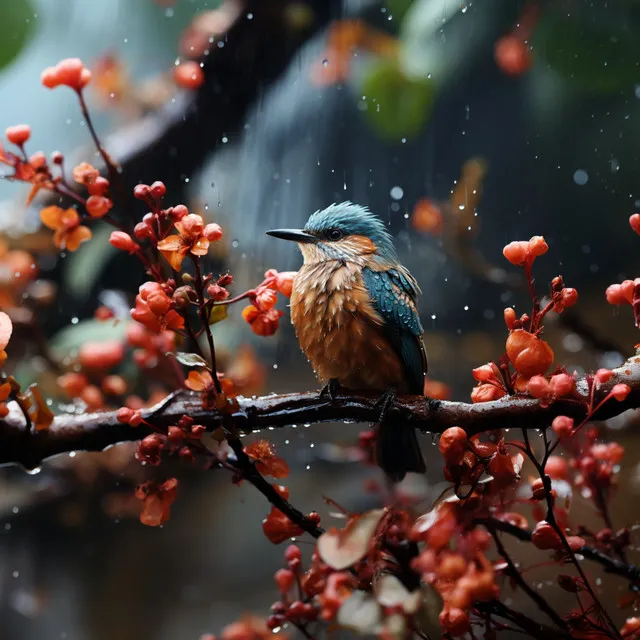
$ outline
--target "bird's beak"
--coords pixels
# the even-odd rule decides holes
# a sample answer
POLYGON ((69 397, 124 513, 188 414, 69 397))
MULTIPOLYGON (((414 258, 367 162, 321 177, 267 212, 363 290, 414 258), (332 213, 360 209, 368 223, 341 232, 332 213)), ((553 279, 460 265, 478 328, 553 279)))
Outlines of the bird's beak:
POLYGON ((293 241, 300 243, 314 243, 318 240, 316 237, 300 229, 276 229, 265 232, 266 234, 276 238, 293 241))

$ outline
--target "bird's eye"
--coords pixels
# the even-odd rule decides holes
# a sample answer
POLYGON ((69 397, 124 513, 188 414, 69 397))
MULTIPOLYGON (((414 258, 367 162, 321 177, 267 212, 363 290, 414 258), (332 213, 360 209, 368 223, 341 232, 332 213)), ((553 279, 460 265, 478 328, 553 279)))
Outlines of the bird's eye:
POLYGON ((328 230, 327 235, 328 239, 334 241, 340 240, 343 236, 342 230, 335 228, 333 229, 328 230))

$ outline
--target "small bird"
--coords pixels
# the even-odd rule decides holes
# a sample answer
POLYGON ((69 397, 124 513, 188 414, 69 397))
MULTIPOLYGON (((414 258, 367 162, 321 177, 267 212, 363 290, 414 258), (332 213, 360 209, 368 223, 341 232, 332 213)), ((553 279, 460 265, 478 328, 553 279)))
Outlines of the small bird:
MULTIPOLYGON (((311 362, 319 379, 332 391, 337 385, 352 390, 379 390, 387 394, 396 392, 423 395, 428 362, 422 338, 423 331, 417 310, 418 284, 406 268, 399 263, 392 239, 380 219, 363 207, 349 202, 344 202, 313 213, 303 229, 281 229, 266 231, 269 236, 297 242, 305 261, 294 279, 290 303, 292 320, 301 348, 311 362)), ((377 437, 377 463, 392 481, 400 481, 407 472, 424 473, 426 469, 414 428, 386 425, 382 418, 377 437)))

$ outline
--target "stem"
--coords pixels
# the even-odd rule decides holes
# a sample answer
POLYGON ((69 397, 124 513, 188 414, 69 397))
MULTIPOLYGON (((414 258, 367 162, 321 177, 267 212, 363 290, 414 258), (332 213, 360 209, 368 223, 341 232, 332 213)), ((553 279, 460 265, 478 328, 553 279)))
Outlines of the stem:
MULTIPOLYGON (((626 579, 635 584, 640 584, 640 567, 630 564, 625 563, 610 557, 591 546, 583 546, 576 552, 594 562, 602 566, 605 572, 617 575, 626 579)), ((530 542, 532 538, 532 532, 509 523, 495 518, 484 518, 480 517, 473 520, 472 524, 476 526, 485 526, 488 530, 490 527, 498 531, 505 533, 525 542, 530 542)))
POLYGON ((251 289, 239 295, 229 299, 221 301, 214 301, 212 306, 220 306, 229 305, 242 300, 250 297, 255 294, 255 289, 251 289))
POLYGON ((243 478, 253 485, 260 493, 262 493, 273 506, 287 516, 288 519, 315 538, 319 538, 325 531, 313 521, 308 518, 281 496, 269 482, 259 473, 254 464, 244 451, 241 441, 236 437, 230 437, 226 440, 234 452, 237 460, 237 469, 242 472, 243 478))
POLYGON ((216 356, 213 338, 209 323, 205 306, 204 285, 200 264, 200 259, 192 254, 190 254, 194 262, 196 271, 195 286, 199 301, 199 313, 203 328, 205 332, 209 346, 213 381, 218 394, 222 393, 221 385, 218 376, 216 362, 216 356))
POLYGON ((485 525, 492 536, 499 554, 504 558, 508 566, 510 576, 518 585, 532 600, 560 629, 567 630, 567 624, 551 606, 547 602, 543 597, 529 586, 520 573, 505 548, 495 528, 491 524, 485 525))
POLYGON ((97 134, 82 91, 81 89, 77 94, 79 100, 80 108, 94 143, 106 166, 111 184, 115 185, 118 189, 123 200, 123 203, 126 202, 126 196, 123 189, 118 168, 116 164, 103 146, 97 134))
POLYGON ((551 485, 550 478, 545 474, 544 467, 538 461, 527 440, 526 453, 537 471, 545 489, 545 498, 547 506, 547 512, 546 519, 559 537, 564 548, 565 552, 571 561, 583 582, 585 588, 598 608, 604 619, 610 627, 614 637, 619 638, 620 636, 618 630, 608 612, 601 603, 595 592, 591 586, 582 568, 570 546, 567 540, 564 532, 557 522, 554 511, 553 499, 551 495, 551 485))

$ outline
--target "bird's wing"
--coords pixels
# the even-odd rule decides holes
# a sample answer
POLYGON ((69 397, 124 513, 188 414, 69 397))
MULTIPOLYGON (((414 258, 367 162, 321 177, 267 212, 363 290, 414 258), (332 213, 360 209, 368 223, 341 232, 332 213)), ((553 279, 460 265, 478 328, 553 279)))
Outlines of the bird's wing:
POLYGON ((415 394, 424 394, 424 377, 427 372, 427 357, 422 339, 423 329, 420 322, 416 304, 419 288, 412 276, 402 267, 379 271, 364 268, 362 274, 364 283, 371 297, 373 306, 384 321, 383 327, 386 335, 404 364, 407 374, 408 390, 415 394))

